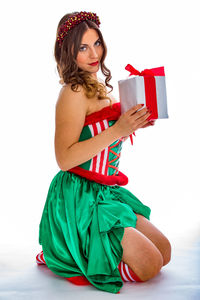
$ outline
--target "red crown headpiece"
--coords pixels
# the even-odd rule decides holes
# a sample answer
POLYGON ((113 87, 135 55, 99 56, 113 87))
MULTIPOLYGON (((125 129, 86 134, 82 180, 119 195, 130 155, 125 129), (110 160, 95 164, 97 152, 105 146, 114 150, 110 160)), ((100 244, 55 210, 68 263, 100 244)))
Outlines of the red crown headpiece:
POLYGON ((59 46, 61 47, 64 38, 70 29, 71 29, 78 24, 86 20, 90 20, 96 23, 98 26, 99 28, 100 22, 99 18, 95 13, 87 12, 82 12, 82 11, 78 13, 73 15, 66 20, 61 26, 58 33, 57 38, 58 43, 59 41, 59 46))

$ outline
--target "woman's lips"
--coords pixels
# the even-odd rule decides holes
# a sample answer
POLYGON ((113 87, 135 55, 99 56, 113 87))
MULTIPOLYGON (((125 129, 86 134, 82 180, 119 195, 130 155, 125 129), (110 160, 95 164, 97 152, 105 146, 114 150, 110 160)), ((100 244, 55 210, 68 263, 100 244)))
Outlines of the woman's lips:
POLYGON ((97 61, 88 65, 94 66, 98 65, 99 62, 97 61))

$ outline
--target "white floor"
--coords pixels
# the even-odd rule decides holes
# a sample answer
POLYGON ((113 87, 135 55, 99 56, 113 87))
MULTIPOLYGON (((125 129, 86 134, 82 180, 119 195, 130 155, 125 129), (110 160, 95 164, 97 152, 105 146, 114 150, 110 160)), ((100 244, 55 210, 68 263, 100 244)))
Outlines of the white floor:
POLYGON ((5 245, 1 248, 0 281, 0 300, 16 300, 21 299, 36 300, 42 300, 46 299, 51 300, 82 299, 114 299, 118 298, 125 299, 162 299, 175 300, 182 299, 195 300, 200 299, 200 237, 197 232, 193 231, 190 235, 185 238, 176 236, 170 238, 172 243, 173 253, 171 262, 163 268, 159 275, 153 279, 145 283, 125 283, 121 289, 119 294, 113 294, 101 291, 92 286, 77 287, 51 272, 46 266, 36 265, 34 259, 37 252, 32 250, 32 246, 25 248, 9 247, 5 245))

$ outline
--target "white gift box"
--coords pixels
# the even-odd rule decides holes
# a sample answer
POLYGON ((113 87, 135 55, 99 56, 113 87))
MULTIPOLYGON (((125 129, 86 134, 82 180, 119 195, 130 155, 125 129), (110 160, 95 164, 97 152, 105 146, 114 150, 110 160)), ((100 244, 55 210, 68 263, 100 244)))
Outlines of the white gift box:
POLYGON ((133 73, 141 76, 136 76, 132 75, 128 78, 124 80, 120 80, 118 81, 120 101, 121 103, 121 112, 122 114, 128 110, 132 107, 138 104, 143 104, 149 108, 152 112, 151 116, 147 119, 157 119, 168 118, 167 103, 166 89, 166 85, 164 73, 164 67, 157 68, 153 69, 145 70, 142 72, 135 70, 132 66, 128 65, 129 67, 133 68, 134 72, 133 73), (157 74, 162 74, 162 76, 157 76, 157 74))

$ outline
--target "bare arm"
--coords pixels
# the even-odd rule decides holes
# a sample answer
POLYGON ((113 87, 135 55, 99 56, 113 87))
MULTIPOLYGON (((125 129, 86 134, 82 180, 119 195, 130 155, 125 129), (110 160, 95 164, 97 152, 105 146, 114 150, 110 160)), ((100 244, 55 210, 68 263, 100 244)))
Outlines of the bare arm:
POLYGON ((83 92, 81 91, 77 93, 70 90, 70 86, 61 91, 56 107, 56 119, 55 142, 55 147, 56 159, 59 166, 61 170, 66 171, 87 161, 95 156, 106 147, 111 144, 115 141, 120 137, 119 135, 113 126, 106 129, 99 134, 87 140, 79 142, 81 132, 84 125, 87 108, 86 100, 83 92))
POLYGON ((78 142, 69 147, 66 155, 68 156, 66 167, 64 166, 64 170, 70 169, 87 161, 95 156, 109 145, 111 144, 118 139, 118 137, 113 129, 113 127, 111 127, 104 130, 104 131, 97 135, 84 141, 78 142))

